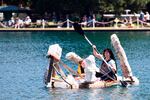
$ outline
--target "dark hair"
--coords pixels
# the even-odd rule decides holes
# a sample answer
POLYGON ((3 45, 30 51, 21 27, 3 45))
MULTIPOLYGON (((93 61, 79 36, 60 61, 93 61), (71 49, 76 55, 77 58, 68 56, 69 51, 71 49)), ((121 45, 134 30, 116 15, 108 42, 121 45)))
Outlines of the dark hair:
POLYGON ((115 73, 117 73, 117 65, 116 60, 113 53, 111 49, 107 48, 105 50, 104 48, 103 54, 104 56, 104 54, 107 50, 110 54, 110 58, 114 60, 116 65, 116 69, 115 73))
POLYGON ((107 48, 105 50, 104 48, 103 54, 104 56, 104 54, 107 50, 110 54, 110 58, 114 60, 115 62, 116 60, 113 53, 111 49, 107 48))

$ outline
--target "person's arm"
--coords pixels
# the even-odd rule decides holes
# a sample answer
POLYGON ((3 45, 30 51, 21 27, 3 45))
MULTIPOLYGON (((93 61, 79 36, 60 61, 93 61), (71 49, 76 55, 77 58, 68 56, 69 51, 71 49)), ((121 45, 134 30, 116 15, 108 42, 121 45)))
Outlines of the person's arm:
POLYGON ((96 47, 97 46, 93 45, 93 55, 98 58, 101 59, 102 59, 103 56, 99 53, 96 51, 96 47))

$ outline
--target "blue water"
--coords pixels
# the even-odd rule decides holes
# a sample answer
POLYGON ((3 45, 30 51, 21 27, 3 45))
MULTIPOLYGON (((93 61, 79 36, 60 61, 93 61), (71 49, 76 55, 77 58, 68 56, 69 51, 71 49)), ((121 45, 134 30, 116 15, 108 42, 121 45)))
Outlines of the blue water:
MULTIPOLYGON (((150 100, 150 63, 149 65, 150 57, 150 32, 115 32, 117 34, 126 52, 128 59, 133 71, 133 74, 139 78, 140 82, 140 86, 134 86, 126 88, 119 87, 121 86, 102 89, 78 89, 80 90, 72 89, 74 90, 68 89, 56 89, 50 90, 46 88, 43 82, 43 76, 45 69, 48 65, 48 61, 45 56, 47 52, 48 46, 52 44, 57 43, 63 48, 62 59, 65 63, 74 69, 76 69, 76 67, 73 63, 69 62, 65 59, 65 54, 72 51, 84 58, 91 54, 92 54, 92 49, 82 36, 76 33, 64 32, 0 32, 0 100, 75 100, 79 99, 84 100, 150 100)), ((86 34, 89 39, 95 44, 100 52, 105 48, 109 47, 109 48, 113 49, 113 48, 110 42, 110 35, 114 33, 114 32, 87 32, 86 34)), ((119 75, 121 75, 120 66, 117 60, 119 75)), ((99 65, 100 63, 98 60, 97 62, 99 65)))

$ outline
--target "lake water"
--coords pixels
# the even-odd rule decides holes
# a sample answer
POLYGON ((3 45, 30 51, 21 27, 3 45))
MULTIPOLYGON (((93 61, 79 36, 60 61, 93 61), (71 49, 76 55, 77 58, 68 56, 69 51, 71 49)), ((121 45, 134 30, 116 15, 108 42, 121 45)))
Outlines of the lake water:
MULTIPOLYGON (((57 43, 63 48, 62 59, 65 63, 74 69, 76 69, 77 66, 70 62, 65 59, 65 54, 72 51, 84 58, 91 54, 92 54, 92 49, 84 38, 77 33, 73 32, 13 32, 0 32, 0 100, 79 100, 77 99, 84 100, 150 100, 150 32, 86 32, 87 37, 91 40, 93 44, 95 44, 100 52, 105 48, 109 47, 109 48, 113 49, 113 48, 110 42, 110 38, 111 34, 116 33, 120 40, 122 45, 125 50, 134 75, 138 77, 140 81, 140 85, 131 87, 125 88, 118 86, 109 88, 97 89, 78 89, 80 90, 72 89, 74 90, 68 89, 54 89, 50 90, 46 88, 43 82, 43 75, 48 64, 48 60, 45 56, 47 52, 49 45, 57 43)), ((117 60, 119 75, 121 75, 120 66, 117 60)), ((98 61, 96 62, 99 64, 101 63, 98 61)))

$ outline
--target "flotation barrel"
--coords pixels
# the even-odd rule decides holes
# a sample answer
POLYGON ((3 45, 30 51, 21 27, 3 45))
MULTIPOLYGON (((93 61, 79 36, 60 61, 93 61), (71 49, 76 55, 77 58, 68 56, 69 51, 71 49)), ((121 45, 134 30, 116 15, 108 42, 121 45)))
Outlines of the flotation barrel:
POLYGON ((80 74, 84 73, 84 70, 82 66, 81 65, 81 64, 83 60, 80 56, 73 52, 68 52, 70 53, 67 53, 65 57, 66 59, 71 61, 78 65, 77 71, 79 75, 80 74))
POLYGON ((129 78, 133 76, 132 73, 132 71, 130 66, 125 52, 122 46, 121 47, 121 43, 120 43, 119 39, 116 34, 112 34, 114 35, 111 35, 111 42, 115 50, 120 61, 122 71, 123 75, 125 78, 129 78))
POLYGON ((58 45, 60 44, 52 44, 54 45, 50 45, 47 53, 47 56, 52 56, 57 60, 59 61, 61 57, 62 53, 62 48, 58 45))
POLYGON ((77 64, 79 64, 79 62, 83 60, 80 56, 73 52, 70 52, 66 54, 65 58, 77 64))

